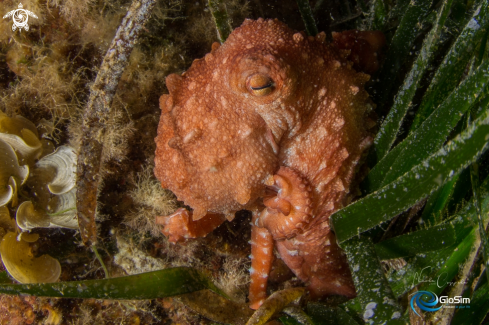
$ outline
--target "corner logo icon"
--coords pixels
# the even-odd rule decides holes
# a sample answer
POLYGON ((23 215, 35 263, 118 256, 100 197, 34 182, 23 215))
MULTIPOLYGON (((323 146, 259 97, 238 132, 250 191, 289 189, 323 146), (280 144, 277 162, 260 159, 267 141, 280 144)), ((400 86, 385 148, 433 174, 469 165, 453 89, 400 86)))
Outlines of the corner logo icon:
POLYGON ((13 21, 12 30, 13 31, 15 32, 18 27, 21 31, 23 27, 27 32, 29 29, 28 22, 28 18, 29 16, 37 19, 38 17, 32 12, 28 10, 23 9, 23 5, 20 3, 18 7, 18 9, 8 12, 3 18, 8 18, 13 17, 13 21))
POLYGON ((442 308, 470 309, 470 298, 459 296, 450 297, 446 296, 441 296, 439 297, 435 294, 431 292, 427 291, 417 291, 412 297, 410 301, 410 305, 412 309, 416 315, 420 316, 416 310, 415 305, 423 311, 435 312, 442 308), (433 307, 439 303, 442 305, 439 307, 433 307))
POLYGON ((416 314, 416 315, 420 316, 417 312, 414 306, 414 302, 421 310, 426 311, 434 312, 442 308, 442 306, 434 308, 435 305, 438 304, 439 300, 438 296, 435 294, 431 292, 427 291, 417 291, 412 297, 410 301, 410 304, 412 309, 416 314), (420 299, 424 296, 427 297, 429 301, 427 301, 420 299))

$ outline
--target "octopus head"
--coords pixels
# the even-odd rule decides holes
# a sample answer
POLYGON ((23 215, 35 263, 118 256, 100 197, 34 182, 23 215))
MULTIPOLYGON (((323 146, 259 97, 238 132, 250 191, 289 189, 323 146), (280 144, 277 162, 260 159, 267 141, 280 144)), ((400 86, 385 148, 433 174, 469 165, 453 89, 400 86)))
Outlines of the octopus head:
MULTIPOLYGON (((190 69, 181 76, 174 74, 167 76, 166 83, 170 93, 160 98, 161 116, 156 140, 155 173, 163 186, 173 191, 179 199, 194 209, 193 217, 198 220, 208 212, 223 213, 230 217, 238 210, 252 208, 258 198, 263 196, 267 182, 278 169, 279 142, 290 127, 294 117, 284 107, 284 102, 294 94, 296 74, 285 61, 276 56, 276 50, 262 41, 275 36, 266 34, 259 37, 253 37, 245 44, 239 40, 250 31, 244 26, 234 31, 223 46, 213 44, 213 50, 202 59, 194 61, 190 69)), ((283 23, 273 28, 287 28, 283 23)))

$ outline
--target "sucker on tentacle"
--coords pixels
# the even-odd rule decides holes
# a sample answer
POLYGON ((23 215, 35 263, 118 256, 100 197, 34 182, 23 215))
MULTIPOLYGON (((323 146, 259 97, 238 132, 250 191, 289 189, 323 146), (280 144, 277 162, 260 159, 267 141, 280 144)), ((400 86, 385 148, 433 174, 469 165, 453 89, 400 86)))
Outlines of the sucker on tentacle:
POLYGON ((263 200, 266 207, 261 213, 256 224, 269 230, 275 240, 289 239, 302 232, 307 225, 313 218, 312 211, 311 189, 303 179, 295 172, 292 169, 282 166, 277 173, 273 176, 274 184, 272 187, 276 192, 276 196, 272 197, 268 197, 263 200))
MULTIPOLYGON (((267 284, 268 278, 272 265, 273 257, 274 240, 271 234, 267 229, 254 226, 252 226, 251 241, 251 264, 250 275, 249 304, 250 308, 257 309, 262 304, 266 297, 267 284)), ((252 224, 255 224, 257 216, 255 212, 252 220, 252 224)))

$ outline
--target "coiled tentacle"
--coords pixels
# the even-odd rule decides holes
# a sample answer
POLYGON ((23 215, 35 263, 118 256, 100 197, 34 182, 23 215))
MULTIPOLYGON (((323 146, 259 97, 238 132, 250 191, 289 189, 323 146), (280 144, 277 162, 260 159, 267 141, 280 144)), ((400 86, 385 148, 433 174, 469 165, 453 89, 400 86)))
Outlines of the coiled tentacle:
POLYGON ((311 190, 307 183, 296 172, 289 168, 281 166, 277 173, 273 177, 274 183, 271 187, 274 194, 270 195, 264 199, 264 204, 267 208, 262 211, 257 221, 257 225, 265 228, 269 230, 275 240, 279 240, 287 238, 290 239, 303 231, 305 227, 314 217, 312 214, 312 209, 311 190))

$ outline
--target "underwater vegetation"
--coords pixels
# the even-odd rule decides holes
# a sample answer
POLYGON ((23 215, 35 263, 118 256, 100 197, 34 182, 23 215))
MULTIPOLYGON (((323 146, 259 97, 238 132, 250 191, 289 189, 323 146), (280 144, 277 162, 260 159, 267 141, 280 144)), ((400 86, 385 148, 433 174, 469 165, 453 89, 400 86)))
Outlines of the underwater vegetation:
MULTIPOLYGON (((284 324, 318 324, 411 323, 480 324, 489 312, 487 264, 489 260, 487 228, 489 206, 488 155, 489 130, 488 47, 489 1, 442 0, 438 1, 294 1, 225 0, 221 1, 156 1, 121 74, 108 110, 103 114, 99 166, 93 215, 94 245, 84 247, 76 216, 77 164, 86 132, 83 117, 106 53, 132 2, 123 0, 25 0, 22 6, 39 17, 29 19, 29 30, 12 32, 12 19, 0 20, 0 254, 6 271, 0 272, 0 324, 151 324, 172 323, 195 324, 263 324, 269 321, 284 324), (249 276, 250 215, 244 211, 205 237, 174 246, 165 239, 153 217, 169 214, 180 206, 171 193, 161 188, 152 173, 159 115, 158 98, 165 93, 165 76, 185 71, 193 61, 209 52, 213 42, 222 40, 246 18, 278 18, 294 30, 325 31, 330 41, 331 32, 353 29, 384 31, 388 43, 379 70, 365 86, 376 106, 379 130, 364 166, 359 174, 358 198, 330 218, 340 247, 345 251, 358 296, 348 301, 332 298, 317 302, 307 301, 302 285, 278 258, 274 265, 275 281, 269 284, 269 299, 254 313, 246 305, 249 276), (419 290, 450 297, 460 296, 471 300, 460 308, 444 308, 431 312, 411 307, 411 299, 419 290)), ((18 2, 7 0, 0 3, 1 16, 17 8, 18 2)))
POLYGON ((37 241, 40 236, 36 233, 29 233, 34 229, 40 227, 44 228, 57 227, 76 229, 78 225, 75 210, 74 190, 75 184, 76 154, 69 146, 61 146, 53 152, 53 144, 48 140, 40 140, 34 124, 20 116, 10 118, 0 111, 0 127, 1 179, 3 192, 0 203, 0 212, 2 216, 2 240, 0 244, 0 255, 7 272, 18 282, 25 283, 54 282, 58 280, 61 271, 61 267, 58 261, 48 255, 33 257, 29 244, 37 241), (14 211, 15 219, 10 219, 10 210, 14 211), (26 195, 24 190, 30 191, 26 195))

